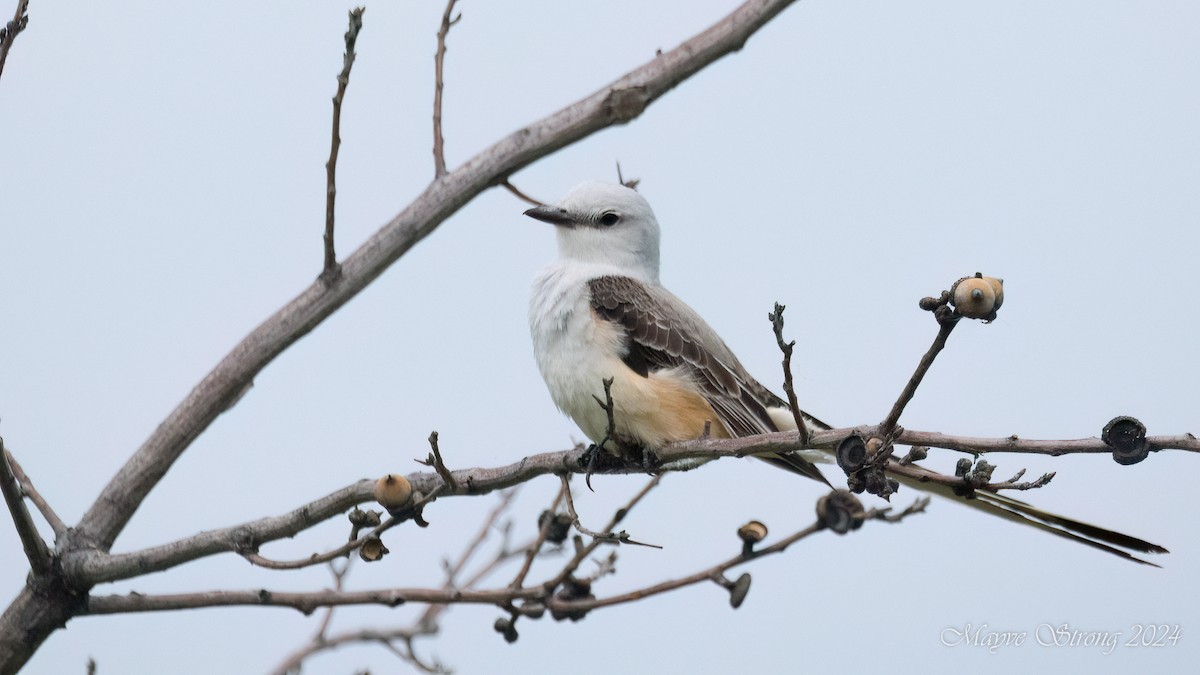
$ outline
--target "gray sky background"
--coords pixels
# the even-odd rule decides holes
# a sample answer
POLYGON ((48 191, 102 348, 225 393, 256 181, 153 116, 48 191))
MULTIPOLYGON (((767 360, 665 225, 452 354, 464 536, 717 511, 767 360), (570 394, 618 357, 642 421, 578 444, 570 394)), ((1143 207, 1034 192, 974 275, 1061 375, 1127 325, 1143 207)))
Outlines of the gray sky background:
MULTIPOLYGON (((995 325, 961 325, 901 422, 909 428, 975 435, 1072 438, 1095 435, 1113 415, 1135 414, 1157 435, 1200 431, 1195 270, 1200 238, 1200 5, 1188 2, 823 2, 796 4, 745 45, 658 102, 640 119, 542 160, 514 178, 525 191, 552 200, 583 179, 615 179, 614 160, 639 179, 663 226, 663 281, 709 320, 757 377, 777 387, 779 356, 765 315, 775 300, 788 304, 788 332, 799 340, 798 396, 810 412, 842 426, 881 420, 937 329, 916 301, 977 270, 1006 278, 1006 303, 995 325)), ((59 513, 74 523, 119 466, 202 376, 250 330, 319 273, 329 119, 348 6, 325 2, 62 3, 36 0, 0 81, 0 317, 0 433, 59 513)), ((423 650, 463 673, 570 669, 572 673, 893 670, 1184 672, 1200 658, 1200 527, 1193 515, 1196 456, 1165 452, 1127 468, 1104 457, 998 457, 999 473, 1059 471, 1030 502, 1167 545, 1161 570, 1135 565, 944 502, 898 527, 872 523, 850 537, 822 534, 750 567, 754 587, 739 611, 711 584, 592 614, 579 624, 521 621, 519 643, 508 646, 491 628, 496 609, 453 608, 423 650), (1027 644, 999 651, 940 644, 940 633, 968 625, 1029 633, 1027 644), (1038 646, 1039 625, 1121 633, 1118 648, 1038 646), (1161 648, 1125 646, 1139 624, 1180 625, 1183 639, 1161 648)), ((525 317, 529 279, 556 254, 550 228, 519 215, 526 206, 497 189, 473 201, 348 305, 267 368, 249 394, 190 447, 116 543, 124 551, 287 510, 360 478, 414 469, 433 428, 452 467, 505 464, 528 454, 567 447, 581 434, 553 408, 531 357, 525 317)), ((445 128, 451 169, 498 138, 594 90, 721 17, 735 2, 466 2, 447 57, 445 128)), ((369 4, 343 117, 338 203, 338 252, 348 254, 431 180, 430 131, 434 38, 442 2, 369 4)), ((597 586, 605 596, 704 568, 737 552, 736 526, 757 517, 780 536, 811 522, 816 486, 750 461, 722 461, 666 481, 622 526, 665 549, 621 549, 617 574, 597 586)), ((290 610, 246 608, 76 619, 41 647, 27 673, 81 673, 90 655, 103 673, 264 672, 311 635, 319 620, 290 610)), ((440 501, 427 513, 433 527, 395 529, 385 538, 394 555, 350 573, 351 588, 438 585, 441 557, 456 555, 495 501, 491 497, 440 501)), ((229 554, 96 592, 171 592, 223 588, 316 589, 330 583, 324 569, 269 574, 229 554)), ((644 482, 640 477, 597 477, 595 495, 578 491, 583 520, 597 528, 644 482)), ((404 671, 383 649, 364 645, 313 659, 304 672, 404 671)), ((303 556, 344 540, 341 520, 263 550, 279 558, 303 556)), ((0 584, 7 599, 21 587, 26 565, 12 527, 0 527, 0 584)), ((549 476, 525 486, 517 502, 515 532, 528 533, 558 484, 549 476)), ((411 622, 416 608, 339 610, 333 630, 411 622)), ((950 468, 957 456, 937 452, 935 465, 950 468)))

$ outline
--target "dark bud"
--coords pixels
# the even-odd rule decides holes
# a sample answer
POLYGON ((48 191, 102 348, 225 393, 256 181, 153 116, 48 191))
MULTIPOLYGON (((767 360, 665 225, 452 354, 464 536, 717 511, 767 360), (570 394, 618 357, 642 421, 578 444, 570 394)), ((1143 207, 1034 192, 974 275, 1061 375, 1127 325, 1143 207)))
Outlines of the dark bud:
POLYGON ((922 310, 929 311, 933 311, 939 304, 936 298, 926 296, 919 301, 919 306, 922 310))
POLYGON ((886 485, 886 477, 878 471, 865 472, 864 478, 866 491, 871 494, 880 495, 886 485))
POLYGON ((1101 438, 1112 450, 1113 459, 1118 463, 1124 465, 1130 465, 1140 462, 1148 457, 1150 450, 1149 444, 1146 440, 1146 427, 1138 419, 1128 416, 1118 416, 1110 421, 1103 429, 1101 438))
POLYGON ((539 530, 543 527, 548 527, 547 532, 546 541, 555 544, 562 544, 566 539, 570 531, 571 519, 569 515, 564 513, 553 513, 548 510, 544 510, 538 517, 538 524, 539 530))
POLYGON ((494 624, 494 628, 497 632, 502 634, 506 642, 510 644, 516 642, 519 636, 515 628, 514 622, 510 618, 501 617, 496 620, 494 624))
MULTIPOLYGON (((591 592, 591 585, 590 581, 569 578, 564 583, 561 589, 555 594, 554 598, 559 601, 570 602, 585 600, 594 600, 595 596, 591 592)), ((589 611, 585 609, 557 609, 551 608, 551 617, 559 622, 565 619, 573 621, 580 621, 589 611)))
POLYGON ((955 477, 965 477, 972 467, 972 461, 969 459, 964 457, 959 459, 956 464, 955 473, 955 477))
POLYGON ((545 605, 539 602, 528 600, 520 605, 519 610, 521 614, 535 620, 543 617, 545 613, 545 605))
POLYGON ((974 466, 966 476, 967 480, 975 487, 982 487, 991 482, 994 471, 996 467, 982 459, 976 462, 974 466))
POLYGON ((861 527, 865 516, 865 512, 861 503, 853 494, 846 490, 835 490, 820 498, 817 504, 816 510, 819 521, 826 527, 839 534, 843 534, 861 527))
POLYGON ((852 492, 856 494, 860 494, 866 490, 866 484, 860 473, 856 473, 847 477, 847 488, 852 492))
POLYGON ((373 527, 377 526, 381 523, 380 512, 373 510, 369 510, 365 511, 357 507, 348 513, 349 520, 352 525, 359 528, 366 527, 373 527))
POLYGON ((749 573, 743 573, 732 585, 730 589, 730 603, 732 608, 736 609, 740 607, 746 598, 751 582, 751 577, 749 573))
POLYGON ((866 443, 859 435, 855 434, 844 439, 839 445, 836 451, 836 460, 840 468, 848 475, 862 469, 867 460, 868 451, 866 443))
POLYGON ((928 448, 923 446, 912 446, 908 452, 899 462, 903 465, 911 464, 912 462, 924 460, 928 457, 928 448))

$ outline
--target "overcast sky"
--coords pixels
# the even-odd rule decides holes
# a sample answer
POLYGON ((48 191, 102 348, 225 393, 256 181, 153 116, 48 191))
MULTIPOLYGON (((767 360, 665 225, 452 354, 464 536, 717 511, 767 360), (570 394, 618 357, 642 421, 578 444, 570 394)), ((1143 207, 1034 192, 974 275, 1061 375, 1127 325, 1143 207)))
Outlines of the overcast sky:
MULTIPOLYGON (((614 179, 617 159, 655 208, 663 230, 663 282, 707 318, 755 375, 778 389, 780 360, 766 316, 774 301, 786 302, 801 404, 839 426, 880 421, 937 329, 916 301, 977 270, 1006 279, 1007 299, 997 323, 960 325, 901 421, 907 428, 984 436, 1086 438, 1119 413, 1138 416, 1154 435, 1200 431, 1196 261, 1200 242, 1200 6, 1190 2, 820 2, 792 6, 735 53, 678 87, 637 119, 542 160, 513 178, 527 192, 553 201, 582 179, 614 179)), ((0 81, 0 434, 60 514, 72 524, 145 437, 237 341, 311 282, 320 268, 330 110, 349 6, 326 2, 63 3, 35 0, 0 81)), ((592 614, 578 624, 521 621, 515 646, 492 631, 495 608, 453 608, 422 649, 463 674, 568 669, 573 673, 888 670, 1182 672, 1200 660, 1200 526, 1193 514, 1196 456, 1162 452, 1131 468, 1101 456, 992 458, 1001 473, 1059 471, 1050 487, 1022 496, 1039 505, 1164 544, 1163 570, 1136 565, 942 501, 902 525, 870 524, 846 538, 823 533, 749 567, 754 583, 740 611, 711 583, 592 614), (1038 630, 1060 626, 1121 635, 1115 649, 1039 646, 1038 630), (1025 645, 998 650, 941 644, 943 635, 967 627, 1027 633, 1025 645), (1158 648, 1125 645, 1147 624, 1181 626, 1182 640, 1158 648)), ((492 466, 568 446, 582 434, 554 409, 533 363, 525 315, 530 279, 556 254, 551 227, 520 216, 526 205, 496 189, 476 199, 256 378, 254 390, 199 438, 146 501, 113 550, 130 550, 288 510, 361 478, 414 470, 432 428, 451 467, 492 466)), ((445 129, 450 169, 504 135, 588 94, 725 15, 735 2, 466 2, 446 60, 445 129)), ((432 179, 430 115, 439 2, 369 4, 343 116, 338 183, 338 250, 349 254, 432 179)), ((757 517, 778 537, 809 524, 820 489, 756 462, 727 460, 667 480, 622 526, 635 538, 665 547, 621 549, 617 573, 596 586, 604 596, 693 572, 737 553, 736 526, 757 517)), ((244 608, 74 619, 39 649, 26 673, 82 673, 90 655, 103 673, 265 672, 313 633, 319 619, 283 609, 244 608)), ((441 557, 456 555, 496 500, 443 499, 426 512, 433 527, 395 529, 384 538, 394 555, 350 573, 350 588, 439 585, 441 557)), ((327 571, 263 572, 228 554, 95 591, 99 593, 261 588, 311 590, 330 584, 327 571)), ((407 668, 378 646, 358 646, 312 659, 305 673, 400 672, 407 668)), ((597 529, 645 480, 635 477, 596 477, 596 495, 577 493, 584 523, 597 529)), ((514 533, 531 534, 558 481, 548 476, 525 485, 514 508, 514 533)), ((342 519, 262 550, 275 558, 299 557, 341 543, 342 519)), ((7 599, 20 589, 27 566, 12 527, 0 527, 0 590, 7 599)), ((339 609, 333 630, 405 624, 420 609, 339 609)), ((935 451, 933 465, 950 468, 958 456, 935 451)))

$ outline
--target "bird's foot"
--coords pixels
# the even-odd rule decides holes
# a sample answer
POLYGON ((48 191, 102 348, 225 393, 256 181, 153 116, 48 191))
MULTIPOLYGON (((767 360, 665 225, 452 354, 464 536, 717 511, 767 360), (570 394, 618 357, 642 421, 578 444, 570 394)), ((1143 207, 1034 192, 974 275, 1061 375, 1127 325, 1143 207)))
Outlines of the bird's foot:
POLYGON ((643 469, 647 474, 654 475, 660 473, 663 463, 656 453, 652 450, 648 448, 644 448, 642 452, 642 459, 641 464, 643 469))

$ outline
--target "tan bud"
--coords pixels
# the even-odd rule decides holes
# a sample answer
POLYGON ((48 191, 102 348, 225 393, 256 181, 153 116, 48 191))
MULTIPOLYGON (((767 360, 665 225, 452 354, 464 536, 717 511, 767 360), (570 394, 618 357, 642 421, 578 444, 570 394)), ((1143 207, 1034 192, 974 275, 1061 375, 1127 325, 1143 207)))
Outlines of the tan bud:
POLYGON ((746 543, 751 544, 760 542, 766 538, 768 531, 767 527, 761 521, 753 520, 740 527, 737 531, 738 536, 746 543))
POLYGON ((391 509, 401 507, 408 503, 412 495, 412 487, 410 483, 403 475, 395 474, 388 474, 377 480, 373 490, 373 495, 377 502, 386 508, 391 509))
POLYGON ((968 318, 985 319, 992 315, 995 309, 996 296, 991 283, 981 277, 974 277, 961 280, 956 284, 953 295, 954 306, 960 314, 968 318))

